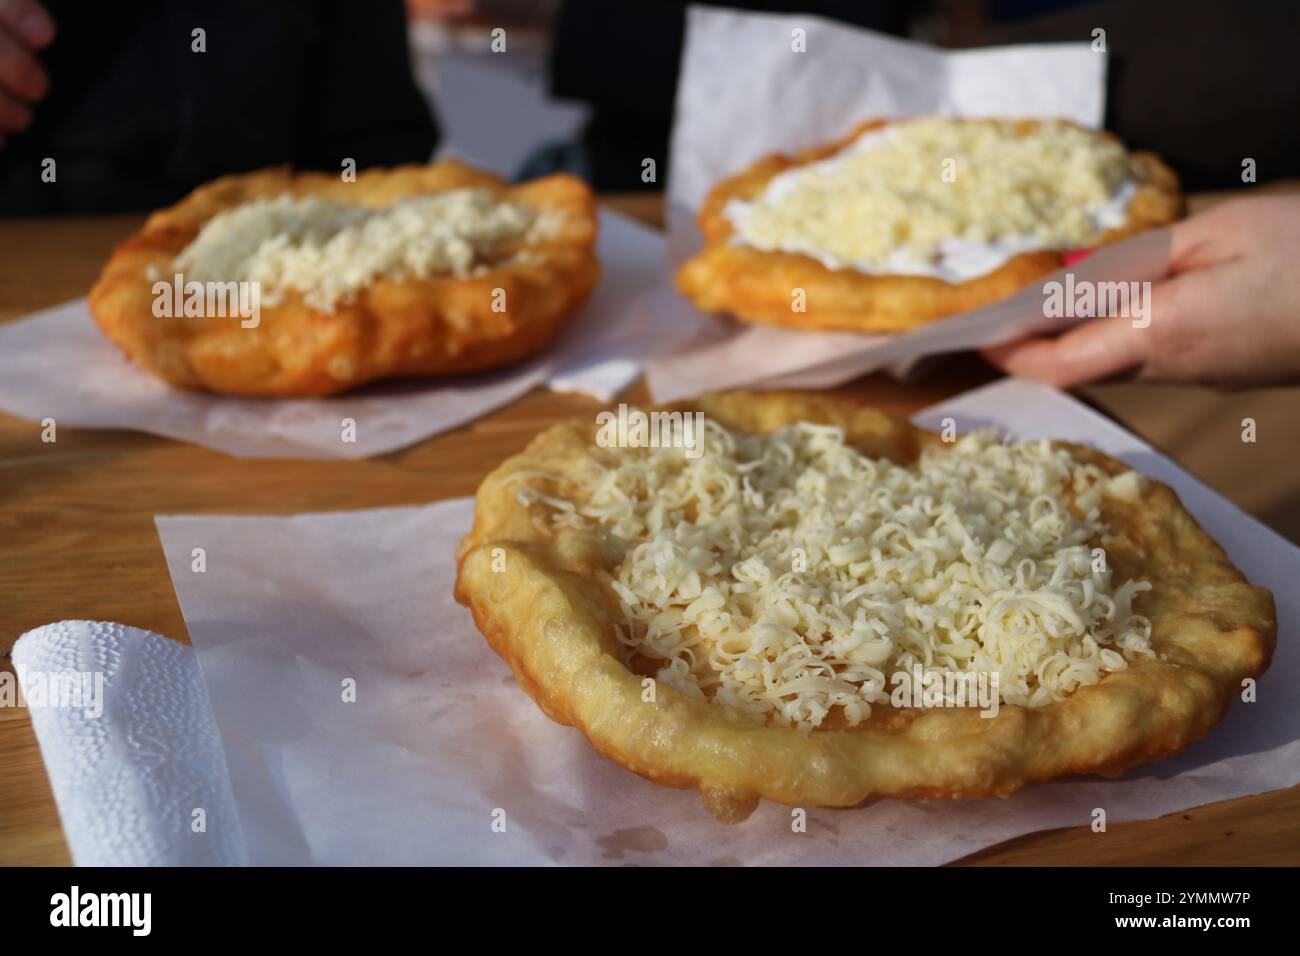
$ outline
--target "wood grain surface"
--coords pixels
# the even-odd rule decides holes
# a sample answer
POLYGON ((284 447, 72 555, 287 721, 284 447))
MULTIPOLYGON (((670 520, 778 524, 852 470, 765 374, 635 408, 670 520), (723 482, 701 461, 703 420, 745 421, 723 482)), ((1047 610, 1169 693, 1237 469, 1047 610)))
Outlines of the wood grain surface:
MULTIPOLYGON (((71 618, 112 620, 188 640, 153 523, 157 513, 241 513, 274 514, 424 503, 472 493, 483 476, 540 430, 569 415, 590 415, 599 407, 591 400, 538 390, 469 425, 388 455, 357 462, 242 459, 167 439, 124 431, 59 428, 57 443, 41 443, 39 425, 0 413, 0 654, 5 656, 19 634, 44 623, 71 618)), ((1283 389, 1222 395, 1204 390, 1109 384, 1085 390, 1086 398, 1192 469, 1219 491, 1295 540, 1299 533, 1296 447, 1300 447, 1300 391, 1283 389), (1249 413, 1260 423, 1259 455, 1244 462, 1232 423, 1249 413)), ((1103 835, 1084 827, 1028 835, 970 856, 961 862, 978 865, 1293 865, 1300 861, 1300 787, 1181 812, 1158 820, 1114 825, 1103 835)), ((112 247, 144 219, 133 217, 0 222, 0 322, 85 294, 112 247)), ((28 715, 23 709, 0 708, 0 865, 68 864, 70 858, 28 715)), ((865 377, 837 391, 906 414, 993 379, 994 372, 972 355, 952 359, 922 382, 905 386, 880 376, 865 377)), ((656 196, 607 197, 607 205, 654 225, 660 222, 661 204, 656 196)), ((639 382, 625 397, 644 400, 639 382)))

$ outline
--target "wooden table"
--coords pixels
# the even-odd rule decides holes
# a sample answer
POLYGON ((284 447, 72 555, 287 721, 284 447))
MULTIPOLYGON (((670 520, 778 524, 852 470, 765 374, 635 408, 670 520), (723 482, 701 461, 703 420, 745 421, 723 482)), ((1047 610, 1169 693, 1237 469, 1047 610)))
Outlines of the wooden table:
MULTIPOLYGON (((472 424, 387 455, 357 462, 244 459, 142 433, 59 428, 57 443, 41 443, 39 425, 0 413, 0 654, 6 655, 18 635, 41 624, 71 618, 111 620, 188 640, 153 523, 155 513, 288 513, 424 503, 473 493, 480 479, 505 457, 520 450, 536 432, 569 415, 592 415, 598 406, 589 399, 537 390, 472 424)), ((1202 390, 1126 385, 1089 388, 1084 396, 1189 467, 1211 485, 1294 540, 1300 537, 1296 449, 1300 444, 1299 390, 1288 389, 1220 395, 1202 390), (1259 457, 1247 469, 1221 452, 1225 432, 1234 435, 1246 413, 1259 421, 1259 457)), ((1205 864, 1295 864, 1300 861, 1300 787, 1190 810, 1154 821, 1114 825, 1102 836, 1085 827, 1029 834, 962 860, 980 865, 1091 864, 1136 865, 1205 864)), ((143 217, 0 223, 0 322, 85 294, 113 245, 136 227, 143 217)), ((22 709, 0 708, 0 865, 70 863, 70 859, 28 714, 22 709)), ((997 377, 975 356, 959 357, 920 384, 906 386, 872 375, 837 390, 906 414, 997 377)), ((609 206, 656 225, 662 211, 657 197, 609 197, 609 206)), ((630 401, 646 399, 640 383, 627 394, 630 401)))

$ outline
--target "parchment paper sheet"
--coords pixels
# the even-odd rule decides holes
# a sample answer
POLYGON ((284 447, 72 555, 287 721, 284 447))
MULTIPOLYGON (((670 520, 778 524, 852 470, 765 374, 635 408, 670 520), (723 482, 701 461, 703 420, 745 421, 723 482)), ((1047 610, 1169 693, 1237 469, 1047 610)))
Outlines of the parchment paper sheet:
POLYGON ((1300 678, 1294 635, 1300 627, 1300 551, 1219 497, 1134 437, 1060 392, 1012 379, 960 397, 917 416, 932 427, 951 414, 962 431, 992 425, 1026 437, 1044 435, 1086 441, 1175 486, 1185 503, 1252 580, 1274 589, 1282 634, 1272 671, 1260 682, 1258 702, 1237 704, 1210 737, 1176 758, 1133 770, 1118 781, 1082 778, 1029 787, 1008 801, 936 802, 880 800, 853 811, 808 810, 808 833, 792 833, 790 808, 764 803, 748 822, 728 829, 706 815, 695 793, 659 788, 599 757, 576 730, 551 723, 526 697, 451 596, 454 542, 469 528, 473 508, 467 499, 421 507, 283 517, 159 517, 158 527, 190 635, 199 656, 227 759, 249 859, 255 863, 745 863, 936 864, 1033 830, 1090 823, 1093 808, 1105 808, 1110 822, 1151 817, 1196 805, 1292 785, 1300 780, 1300 711, 1290 690, 1300 678), (207 571, 192 572, 193 548, 205 548, 207 571), (356 681, 356 703, 341 702, 344 679, 356 681), (492 832, 493 810, 505 811, 506 832, 492 832))
POLYGON ((544 383, 557 390, 585 392, 606 401, 640 375, 636 344, 645 325, 642 298, 661 281, 664 241, 661 234, 614 213, 602 210, 598 251, 603 267, 602 280, 584 309, 568 322, 557 343, 537 358, 516 368, 451 378, 378 383, 341 396, 321 399, 253 399, 175 390, 128 361, 94 324, 84 298, 0 326, 0 409, 34 421, 52 417, 57 424, 75 427, 124 428, 166 436, 245 457, 355 459, 386 453, 470 421, 544 383), (349 417, 356 423, 353 442, 344 441, 342 422, 349 417))

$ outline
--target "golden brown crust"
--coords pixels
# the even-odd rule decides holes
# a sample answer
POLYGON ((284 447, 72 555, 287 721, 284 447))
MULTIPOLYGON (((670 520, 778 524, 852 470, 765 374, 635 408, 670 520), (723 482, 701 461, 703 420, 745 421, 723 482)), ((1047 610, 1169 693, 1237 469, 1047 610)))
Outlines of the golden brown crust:
MULTIPOLYGON (((797 253, 769 252, 731 242, 732 224, 722 211, 732 199, 754 199, 778 173, 832 156, 866 132, 887 125, 887 120, 874 120, 861 124, 841 140, 790 156, 778 154, 765 157, 742 172, 719 182, 706 198, 697 216, 706 246, 678 270, 676 287, 701 310, 729 312, 744 320, 804 329, 879 332, 905 331, 942 317, 977 308, 1005 297, 1062 267, 1067 249, 1020 253, 991 273, 957 284, 929 276, 871 275, 849 269, 832 270, 814 258, 797 253), (797 287, 806 292, 806 312, 791 310, 791 291, 797 287)), ((1182 216, 1185 205, 1176 174, 1149 151, 1130 154, 1138 179, 1138 191, 1130 203, 1126 225, 1104 232, 1100 245, 1152 228, 1169 224, 1182 216)), ((1038 125, 1040 121, 1022 120, 1015 125, 1024 132, 1038 125)), ((1095 134, 1115 141, 1110 133, 1095 134)))
POLYGON ((194 191, 177 205, 152 214, 141 231, 116 249, 90 294, 91 311, 102 330, 132 359, 174 386, 256 396, 314 396, 335 393, 381 377, 461 374, 516 363, 542 350, 586 299, 601 272, 593 250, 597 233, 596 204, 591 190, 574 176, 556 175, 511 187, 498 178, 451 160, 428 165, 362 171, 351 184, 334 175, 273 169, 221 178, 194 191), (261 305, 259 326, 244 329, 237 318, 154 317, 152 267, 165 281, 172 281, 171 262, 212 216, 242 203, 283 194, 318 196, 343 203, 383 207, 401 198, 468 187, 488 189, 506 199, 566 214, 555 236, 529 244, 530 261, 501 262, 481 275, 375 282, 331 314, 307 305, 297 293, 288 293, 280 305, 261 305), (505 289, 505 312, 492 311, 495 289, 505 289))
MULTIPOLYGON (((599 752, 657 784, 699 789, 709 812, 730 823, 746 818, 761 797, 790 805, 852 807, 873 796, 963 798, 1009 795, 1024 784, 1076 773, 1116 774, 1131 766, 1174 753, 1203 736, 1221 719, 1245 678, 1259 676, 1268 666, 1276 639, 1276 612, 1270 591, 1250 585, 1163 484, 1149 480, 1137 501, 1103 498, 1102 517, 1111 530, 1101 542, 1117 580, 1145 579, 1154 587, 1137 597, 1134 610, 1150 619, 1157 660, 1140 658, 1059 702, 1036 708, 1006 705, 991 719, 964 708, 891 710, 860 728, 813 731, 759 725, 729 708, 690 698, 660 683, 652 703, 643 701, 643 677, 623 664, 614 630, 623 620, 616 598, 606 586, 612 561, 597 533, 550 526, 516 499, 519 472, 547 472, 558 480, 529 479, 551 494, 574 495, 578 470, 591 453, 597 425, 584 420, 554 427, 487 477, 478 491, 474 528, 459 545, 456 599, 469 607, 481 632, 548 717, 580 728, 599 752)), ((726 393, 704 397, 693 405, 726 427, 762 433, 801 419, 842 424, 848 440, 866 454, 911 462, 923 447, 941 445, 936 436, 875 410, 829 398, 778 393, 726 393)), ((1088 447, 1065 445, 1075 456, 1115 475, 1128 467, 1088 447)))

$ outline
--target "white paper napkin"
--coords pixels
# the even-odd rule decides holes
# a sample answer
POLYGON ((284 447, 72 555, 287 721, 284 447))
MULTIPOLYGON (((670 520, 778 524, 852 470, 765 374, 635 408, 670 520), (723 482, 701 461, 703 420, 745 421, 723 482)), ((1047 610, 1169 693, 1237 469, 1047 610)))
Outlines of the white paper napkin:
MULTIPOLYGON (((674 268, 701 246, 693 215, 715 183, 771 152, 791 153, 836 139, 866 119, 934 114, 982 117, 1060 117, 1096 129, 1104 116, 1106 57, 1086 43, 1015 46, 950 52, 801 14, 774 15, 695 7, 689 9, 673 129, 667 214, 670 262, 674 268), (792 50, 794 30, 804 30, 805 53, 792 50)), ((901 374, 923 356, 1005 341, 1042 328, 1042 294, 1037 284, 1029 295, 899 336, 801 332, 707 317, 679 298, 656 296, 651 303, 660 319, 679 327, 696 326, 709 345, 659 356, 646 368, 650 391, 657 401, 673 401, 710 389, 745 386, 827 388, 882 367, 901 374)), ((1162 276, 1167 260, 1158 258, 1144 271, 1144 280, 1162 276)), ((1110 277, 1094 262, 1095 277, 1110 277)))
POLYGON ((516 368, 452 378, 379 383, 342 396, 320 399, 290 400, 249 399, 174 390, 127 360, 94 324, 84 300, 77 300, 0 327, 0 409, 34 421, 49 418, 71 427, 125 428, 157 434, 247 457, 355 459, 386 453, 470 421, 544 383, 559 391, 586 392, 606 402, 641 374, 638 362, 614 362, 616 354, 637 358, 630 331, 644 327, 641 300, 659 282, 665 246, 662 235, 613 212, 602 211, 598 251, 604 269, 601 281, 584 309, 570 320, 554 346, 534 360, 516 368), (345 418, 356 424, 345 432, 345 418))
POLYGON ((233 865, 247 862, 221 743, 196 657, 190 648, 147 631, 103 622, 64 621, 27 632, 14 645, 12 657, 76 865, 233 865))
MULTIPOLYGON (((465 499, 418 507, 280 517, 160 517, 157 523, 175 586, 202 668, 224 750, 248 858, 253 863, 661 864, 665 863, 940 864, 1030 831, 1091 824, 1093 809, 1104 808, 1110 822, 1148 818, 1198 805, 1293 785, 1300 780, 1300 709, 1289 689, 1300 679, 1300 654, 1290 639, 1300 628, 1300 551, 1208 489, 1144 443, 1067 396, 1030 382, 1005 381, 948 401, 917 416, 933 428, 950 415, 962 431, 991 425, 1025 437, 1045 435, 1090 443, 1173 485, 1189 509, 1251 579, 1275 591, 1282 636, 1272 669, 1260 683, 1257 703, 1237 703, 1211 737, 1175 758, 1133 770, 1117 781, 1083 778, 1028 787, 1009 800, 944 802, 879 800, 850 811, 809 809, 807 833, 792 833, 790 808, 766 803, 743 825, 727 828, 708 817, 695 793, 658 788, 598 756, 576 730, 553 724, 536 709, 451 596, 454 542, 470 527, 473 503, 465 499), (195 548, 202 548, 205 571, 195 571, 195 548), (505 832, 492 829, 504 813, 505 832)), ((137 816, 149 815, 158 786, 141 786, 137 816)), ((38 727, 43 750, 51 750, 51 731, 38 727)), ((76 809, 60 795, 65 820, 76 809)), ((1097 840, 1126 839, 1113 831, 1097 840)))

